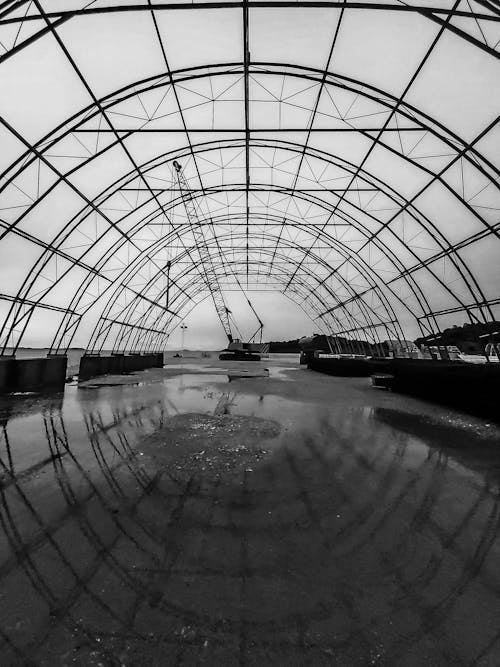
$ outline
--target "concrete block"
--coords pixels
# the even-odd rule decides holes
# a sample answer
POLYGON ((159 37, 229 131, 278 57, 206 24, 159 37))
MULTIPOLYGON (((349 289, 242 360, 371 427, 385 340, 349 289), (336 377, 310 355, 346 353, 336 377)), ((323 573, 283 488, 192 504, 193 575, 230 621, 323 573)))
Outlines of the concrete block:
POLYGON ((46 362, 42 379, 43 387, 49 389, 55 389, 62 391, 65 385, 67 369, 67 364, 68 360, 66 355, 48 355, 46 362))
POLYGON ((0 393, 21 392, 63 391, 66 378, 67 358, 64 354, 45 358, 29 358, 17 359, 12 357, 8 359, 0 358, 0 393))
POLYGON ((0 393, 8 393, 11 389, 12 384, 13 380, 13 375, 15 363, 15 358, 11 356, 0 356, 0 393))
POLYGON ((83 355, 80 360, 79 371, 79 379, 82 380, 88 379, 92 377, 100 375, 105 374, 104 365, 100 356, 94 355, 83 355))
POLYGON ((47 360, 43 358, 36 358, 32 359, 16 359, 14 390, 24 392, 37 391, 41 389, 43 385, 43 378, 45 374, 45 365, 47 360))
POLYGON ((134 353, 128 354, 116 353, 109 356, 89 355, 82 356, 80 362, 79 379, 84 380, 101 375, 108 374, 122 374, 129 373, 155 367, 163 367, 164 363, 164 357, 163 353, 158 353, 138 354, 134 353))

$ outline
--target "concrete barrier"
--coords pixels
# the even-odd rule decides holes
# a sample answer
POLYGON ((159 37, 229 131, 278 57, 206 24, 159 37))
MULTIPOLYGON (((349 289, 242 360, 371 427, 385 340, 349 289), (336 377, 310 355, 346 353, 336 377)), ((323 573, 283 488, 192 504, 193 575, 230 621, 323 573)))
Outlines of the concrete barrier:
POLYGON ((13 375, 15 363, 14 357, 0 357, 0 393, 7 393, 10 391, 13 384, 13 375))
POLYGON ((156 367, 161 368, 164 364, 164 357, 163 353, 149 353, 145 354, 113 354, 109 356, 91 355, 83 355, 80 360, 79 375, 79 380, 84 380, 103 375, 110 374, 125 374, 150 368, 156 367))
POLYGON ((388 372, 388 367, 390 360, 387 358, 351 358, 346 356, 338 358, 324 357, 312 358, 307 361, 308 368, 312 370, 340 377, 367 377, 376 372, 388 372))
POLYGON ((0 357, 0 393, 58 391, 63 391, 66 378, 67 360, 66 355, 55 355, 44 358, 30 358, 0 357))

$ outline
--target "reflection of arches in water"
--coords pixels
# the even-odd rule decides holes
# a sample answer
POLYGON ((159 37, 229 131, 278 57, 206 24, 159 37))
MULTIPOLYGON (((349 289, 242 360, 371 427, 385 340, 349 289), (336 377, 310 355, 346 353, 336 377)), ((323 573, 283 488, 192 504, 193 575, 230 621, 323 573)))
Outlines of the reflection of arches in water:
MULTIPOLYGON (((235 639, 243 655, 255 641, 270 651, 285 650, 306 658, 312 650, 358 644, 368 652, 374 641, 372 630, 408 607, 419 621, 405 636, 394 635, 383 647, 391 658, 430 634, 439 645, 447 620, 460 606, 460 599, 473 583, 486 589, 493 606, 500 603, 500 584, 487 561, 498 534, 499 506, 490 486, 477 484, 477 478, 464 478, 468 505, 456 509, 451 521, 438 512, 445 502, 450 473, 448 457, 435 449, 405 472, 408 465, 408 437, 402 434, 391 440, 386 428, 366 432, 356 413, 340 415, 335 426, 325 417, 315 438, 305 435, 302 442, 287 442, 257 471, 242 474, 237 482, 152 469, 134 445, 134 439, 164 423, 168 415, 161 401, 151 406, 117 406, 106 419, 97 402, 84 411, 85 443, 66 430, 60 404, 45 407, 39 415, 45 442, 38 452, 39 460, 25 469, 18 465, 20 443, 11 439, 8 419, 4 419, 0 464, 2 468, 0 519, 9 550, 0 563, 0 587, 11 592, 10 580, 17 582, 18 599, 34 600, 31 632, 15 629, 19 613, 13 600, 12 622, 4 616, 0 629, 8 659, 25 660, 79 644, 78 657, 89 650, 112 662, 131 643, 144 648, 155 642, 184 651, 199 650, 207 638, 219 648, 235 639), (295 554, 299 541, 319 575, 324 570, 323 556, 338 564, 362 561, 369 554, 373 559, 359 577, 364 586, 374 570, 381 577, 367 586, 390 587, 389 606, 363 611, 357 582, 332 582, 332 590, 317 591, 300 606, 292 599, 297 583, 290 579, 290 597, 271 619, 247 616, 233 603, 248 604, 261 581, 273 586, 286 579, 287 566, 306 576, 295 554), (340 607, 350 620, 350 631, 335 643, 335 638, 311 640, 318 623, 326 622, 340 607), (207 579, 220 588, 220 607, 210 609, 204 598, 207 579), (278 552, 280 560, 262 558, 254 552, 261 539, 278 552), (198 592, 182 592, 187 580, 198 592), (322 559, 309 550, 304 542, 321 551, 322 559), (427 540, 432 545, 428 552, 422 550, 427 540), (469 530, 469 542, 462 539, 469 530)), ((491 632, 475 653, 487 655, 500 637, 491 632)), ((458 665, 464 660, 451 650, 444 655, 458 665)), ((388 415, 374 413, 378 421, 388 415)))
MULTIPOLYGON (((369 549, 383 533, 390 538, 389 543, 379 550, 386 576, 396 580, 400 595, 393 600, 400 612, 407 612, 408 608, 418 612, 421 622, 421 628, 400 638, 393 647, 406 653, 427 633, 439 639, 446 623, 467 587, 474 582, 480 583, 500 602, 500 582, 491 570, 483 571, 483 565, 499 536, 500 519, 497 494, 492 494, 488 482, 480 486, 471 479, 467 479, 466 485, 472 493, 471 504, 460 517, 456 525, 443 523, 432 515, 447 490, 448 457, 439 451, 429 451, 427 457, 414 470, 392 499, 387 499, 390 487, 397 487, 404 461, 407 438, 400 438, 386 474, 378 480, 376 493, 364 500, 360 508, 352 514, 351 518, 331 539, 334 543, 340 538, 348 543, 346 549, 343 542, 339 549, 333 546, 333 551, 340 551, 343 557, 352 557, 358 549, 369 549), (418 493, 418 486, 422 487, 409 515, 405 519, 405 530, 383 530, 394 518, 400 505, 412 499, 412 492, 418 493), (461 542, 474 520, 481 520, 481 513, 485 514, 484 523, 470 552, 461 542), (430 554, 421 553, 421 541, 430 537, 437 546, 430 554), (455 559, 461 566, 454 572, 449 559, 455 559), (440 579, 444 581, 441 590, 434 591, 440 579), (356 539, 352 545, 347 539, 352 536, 356 539)), ((373 464, 380 453, 380 449, 371 460, 363 454, 353 454, 358 466, 370 473, 376 472, 373 464)), ((342 437, 336 432, 337 441, 343 454, 348 455, 355 439, 342 437)), ((486 655, 500 638, 500 631, 482 648, 481 655, 486 655)), ((445 654, 450 664, 461 664, 459 656, 452 651, 445 654)), ((384 409, 374 409, 375 417, 379 418, 384 409)), ((300 475, 298 467, 295 472, 300 475)))
POLYGON ((226 391, 228 392, 222 392, 220 396, 214 411, 214 415, 228 415, 231 413, 231 409, 236 403, 237 391, 232 392, 226 391))
MULTIPOLYGON (((99 641, 95 639, 95 629, 84 627, 70 611, 80 597, 84 595, 116 621, 122 623, 123 619, 103 597, 98 595, 89 584, 100 567, 110 559, 113 566, 117 565, 112 553, 116 538, 109 542, 96 530, 94 523, 84 515, 89 503, 96 499, 104 508, 110 508, 109 497, 93 480, 69 447, 61 411, 55 413, 49 410, 42 414, 47 444, 50 455, 36 466, 9 479, 29 516, 35 523, 35 533, 29 538, 23 538, 16 525, 11 507, 18 499, 9 499, 2 487, 2 525, 15 558, 7 559, 0 571, 3 578, 16 568, 26 574, 33 588, 44 602, 47 619, 46 626, 35 639, 22 648, 9 638, 8 644, 19 656, 25 649, 25 655, 29 656, 45 643, 54 619, 68 630, 77 629, 94 648, 100 649, 99 641), (56 517, 46 521, 22 488, 22 481, 43 467, 51 465, 53 470, 55 486, 62 494, 57 499, 61 506, 56 509, 56 517), (61 547, 56 536, 69 523, 76 524, 80 539, 85 538, 94 551, 87 568, 82 569, 80 544, 73 544, 73 553, 68 557, 65 546, 61 547), (57 570, 46 577, 30 554, 44 549, 46 545, 50 545, 57 570), (58 595, 59 585, 56 578, 64 572, 66 576, 70 574, 73 581, 63 596, 58 595), (85 488, 75 482, 68 473, 69 467, 78 472, 79 481, 85 481, 85 488)), ((111 465, 105 460, 100 444, 94 452, 111 490, 111 498, 119 493, 119 486, 116 482, 117 472, 135 456, 120 435, 121 451, 109 437, 105 444, 113 443, 113 452, 119 456, 111 465)), ((138 477, 144 493, 148 493, 151 480, 138 477)), ((136 546, 139 550, 142 546, 136 541, 136 546)), ((9 456, 12 460, 12 446, 9 456)))

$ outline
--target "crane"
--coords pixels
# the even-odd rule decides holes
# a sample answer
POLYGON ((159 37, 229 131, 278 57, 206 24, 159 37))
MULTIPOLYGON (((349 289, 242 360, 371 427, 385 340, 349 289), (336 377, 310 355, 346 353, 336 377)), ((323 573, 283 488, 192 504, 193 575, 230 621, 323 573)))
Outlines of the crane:
POLYGON ((195 202, 182 170, 181 164, 174 160, 173 165, 177 174, 177 178, 186 213, 200 258, 201 267, 205 283, 211 295, 216 311, 229 342, 233 342, 233 337, 229 317, 231 312, 228 308, 225 302, 217 275, 199 218, 195 202))
POLYGON ((248 354, 257 346, 251 343, 259 333, 260 335, 259 345, 262 343, 263 324, 250 300, 244 291, 237 276, 235 275, 238 286, 244 295, 249 306, 257 319, 259 326, 250 339, 249 343, 243 343, 233 338, 230 319, 232 313, 225 302, 214 264, 207 243, 198 212, 196 202, 178 161, 174 160, 173 164, 176 174, 180 192, 185 207, 187 218, 193 234, 199 256, 204 281, 211 296, 218 316, 229 342, 228 349, 248 354))

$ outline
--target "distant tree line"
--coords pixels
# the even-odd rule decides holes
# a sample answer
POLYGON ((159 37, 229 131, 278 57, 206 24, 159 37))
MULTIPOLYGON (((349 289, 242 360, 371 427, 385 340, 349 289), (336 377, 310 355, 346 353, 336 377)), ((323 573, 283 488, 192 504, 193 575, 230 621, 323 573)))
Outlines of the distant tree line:
MULTIPOLYGON (((414 341, 418 346, 457 346, 461 352, 468 354, 483 354, 485 346, 490 342, 500 342, 500 321, 486 323, 455 325, 440 333, 418 338, 414 341)), ((373 344, 363 340, 357 341, 341 336, 331 336, 329 342, 324 334, 314 338, 314 347, 328 353, 331 348, 336 353, 352 353, 374 355, 380 354, 382 346, 373 344)), ((270 352, 279 353, 300 353, 299 338, 286 341, 270 341, 270 352)))
POLYGON ((494 321, 488 323, 464 324, 461 326, 455 325, 438 334, 418 338, 414 341, 418 346, 425 345, 453 345, 458 347, 461 352, 471 354, 482 354, 486 345, 490 342, 498 342, 500 338, 499 334, 500 330, 500 321, 494 321))
MULTIPOLYGON (((324 352, 330 352, 332 349, 335 353, 360 354, 380 354, 380 346, 371 345, 368 341, 358 341, 339 336, 329 337, 322 334, 314 336, 314 349, 320 350, 324 352)), ((297 353, 301 351, 299 344, 299 339, 284 341, 269 341, 270 352, 279 353, 297 353)))
POLYGON ((296 353, 300 352, 299 342, 298 344, 299 339, 292 339, 294 340, 282 341, 269 341, 270 348, 270 352, 279 353, 296 353))

